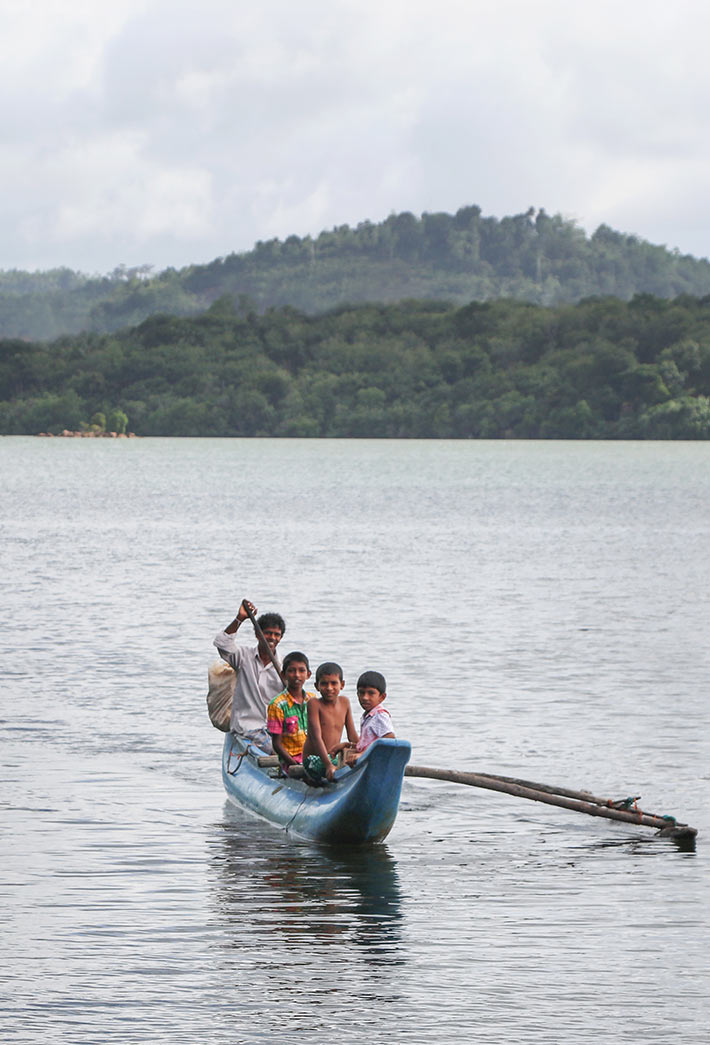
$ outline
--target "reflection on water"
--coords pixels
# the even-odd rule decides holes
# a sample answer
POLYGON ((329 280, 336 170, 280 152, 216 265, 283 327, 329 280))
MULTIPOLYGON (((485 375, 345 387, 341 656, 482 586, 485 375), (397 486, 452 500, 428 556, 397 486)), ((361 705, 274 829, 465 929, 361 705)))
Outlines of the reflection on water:
POLYGON ((401 891, 396 862, 385 844, 364 848, 335 849, 286 837, 241 815, 227 806, 225 820, 216 826, 209 868, 215 910, 234 934, 228 934, 228 945, 242 947, 244 932, 269 933, 269 942, 301 952, 329 945, 334 939, 359 948, 367 962, 393 964, 401 963, 401 891))
POLYGON ((652 835, 648 834, 630 835, 624 838, 611 838, 598 840, 584 846, 589 849, 626 849, 630 853, 647 857, 659 856, 667 858, 667 847, 671 846, 680 853, 692 857, 696 854, 696 838, 692 836, 681 835, 680 837, 663 837, 657 833, 652 835))

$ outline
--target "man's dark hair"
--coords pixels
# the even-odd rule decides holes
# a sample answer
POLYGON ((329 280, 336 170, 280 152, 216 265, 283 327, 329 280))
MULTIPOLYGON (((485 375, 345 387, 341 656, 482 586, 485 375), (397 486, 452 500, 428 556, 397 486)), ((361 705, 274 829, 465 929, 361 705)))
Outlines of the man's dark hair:
POLYGON ((379 672, 373 670, 369 670, 360 675, 357 681, 357 689, 369 687, 373 687, 381 693, 386 693, 386 681, 384 676, 379 672))
POLYGON ((306 655, 299 651, 292 651, 285 656, 282 663, 282 670, 285 672, 288 667, 291 663, 298 662, 304 663, 310 672, 310 668, 309 661, 306 655))
POLYGON ((319 665, 316 671, 315 681, 316 687, 323 675, 337 675, 343 682, 343 671, 339 664, 335 662, 326 662, 319 665))
POLYGON ((268 628, 276 627, 280 628, 282 636, 285 634, 286 627, 284 619, 282 618, 280 614, 273 612, 266 612, 258 617, 257 622, 262 631, 268 628))

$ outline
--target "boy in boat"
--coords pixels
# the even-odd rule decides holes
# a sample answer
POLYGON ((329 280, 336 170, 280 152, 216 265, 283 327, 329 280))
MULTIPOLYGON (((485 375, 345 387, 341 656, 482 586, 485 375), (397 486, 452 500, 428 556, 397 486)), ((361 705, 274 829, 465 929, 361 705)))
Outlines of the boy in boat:
POLYGON ((302 688, 311 674, 307 656, 299 651, 290 652, 284 659, 282 670, 287 683, 286 688, 273 699, 269 705, 267 715, 267 728, 271 738, 274 752, 278 755, 282 770, 287 774, 291 766, 302 765, 303 749, 307 734, 307 703, 315 696, 302 688))
POLYGON ((358 741, 349 699, 341 694, 344 684, 342 668, 336 662, 327 662, 320 665, 316 670, 315 687, 320 696, 307 704, 307 735, 303 750, 303 764, 307 781, 319 784, 324 777, 332 781, 336 766, 335 755, 358 741), (348 738, 347 742, 340 743, 344 727, 348 738))
MULTIPOLYGON (((282 682, 261 639, 256 646, 238 645, 235 640, 236 633, 248 616, 247 609, 256 617, 257 610, 249 600, 243 599, 235 618, 223 631, 218 633, 213 642, 222 657, 237 673, 230 719, 230 730, 235 733, 255 743, 268 754, 273 750, 266 726, 267 707, 282 689, 282 682)), ((277 662, 276 648, 285 632, 285 622, 279 613, 268 612, 261 615, 257 621, 267 643, 277 662)))
POLYGON ((386 680, 380 672, 370 670, 363 673, 359 678, 357 684, 357 692, 358 700, 363 710, 360 726, 360 737, 355 746, 346 756, 346 763, 352 766, 367 748, 379 738, 395 738, 392 720, 388 710, 381 706, 386 697, 386 680))

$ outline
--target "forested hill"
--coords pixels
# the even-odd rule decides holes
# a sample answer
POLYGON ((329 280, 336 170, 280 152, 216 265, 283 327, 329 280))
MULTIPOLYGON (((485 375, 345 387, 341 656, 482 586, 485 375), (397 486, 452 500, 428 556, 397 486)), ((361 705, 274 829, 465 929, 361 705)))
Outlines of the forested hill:
POLYGON ((0 336, 44 339, 85 330, 110 332, 138 323, 157 312, 183 317, 201 312, 219 298, 246 299, 256 312, 288 304, 312 315, 347 303, 394 302, 407 298, 465 303, 506 297, 546 305, 568 304, 593 295, 612 295, 628 301, 637 292, 668 298, 684 293, 702 296, 710 293, 710 263, 615 231, 602 224, 590 238, 574 222, 536 210, 503 219, 482 216, 478 206, 466 206, 453 215, 399 213, 377 224, 366 221, 354 228, 344 225, 319 235, 258 242, 251 251, 176 270, 151 275, 149 267, 116 269, 109 277, 88 277, 64 268, 43 273, 0 272, 0 336))
POLYGON ((392 305, 347 306, 316 317, 287 307, 263 313, 236 311, 228 298, 219 299, 204 315, 188 318, 157 316, 120 333, 67 336, 49 344, 0 339, 0 434, 25 433, 127 426, 139 435, 420 437, 493 438, 497 437, 710 439, 710 298, 680 296, 670 301, 641 294, 628 302, 599 298, 553 308, 506 300, 457 307, 444 303, 410 301, 392 305))

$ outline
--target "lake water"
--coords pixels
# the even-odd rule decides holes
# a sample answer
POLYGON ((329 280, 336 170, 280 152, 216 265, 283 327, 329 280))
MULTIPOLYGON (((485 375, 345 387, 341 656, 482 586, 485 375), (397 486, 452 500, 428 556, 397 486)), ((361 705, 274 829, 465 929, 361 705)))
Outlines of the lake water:
POLYGON ((433 442, 217 440, 68 440, 0 438, 2 843, 0 893, 2 902, 0 1038, 4 1043, 240 1043, 323 1042, 617 1043, 706 1042, 710 991, 709 905, 710 443, 433 442), (696 852, 687 853, 650 831, 453 784, 406 779, 398 819, 387 843, 368 851, 330 851, 293 839, 226 802, 220 775, 221 741, 205 714, 206 673, 214 634, 232 618, 242 596, 283 613, 288 625, 281 651, 303 647, 315 663, 334 657, 344 665, 348 695, 360 670, 383 670, 397 734, 411 739, 416 764, 503 773, 620 797, 641 794, 644 809, 688 821, 700 830, 696 852))

